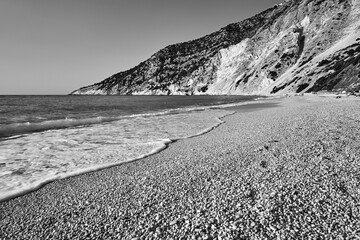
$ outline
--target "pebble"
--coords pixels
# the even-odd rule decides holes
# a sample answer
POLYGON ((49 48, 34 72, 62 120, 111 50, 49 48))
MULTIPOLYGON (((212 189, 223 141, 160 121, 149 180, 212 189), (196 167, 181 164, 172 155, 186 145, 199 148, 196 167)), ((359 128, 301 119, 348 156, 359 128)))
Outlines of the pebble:
POLYGON ((0 239, 86 239, 116 238, 121 239, 202 239, 261 239, 272 238, 293 239, 299 236, 307 236, 308 228, 314 232, 311 238, 330 238, 347 234, 351 238, 357 238, 354 234, 360 227, 360 213, 356 207, 360 199, 360 192, 356 185, 360 171, 359 163, 345 156, 349 153, 356 159, 360 159, 360 130, 358 122, 360 118, 359 101, 346 99, 338 101, 325 98, 303 99, 286 98, 281 100, 282 108, 265 109, 244 114, 236 114, 226 117, 226 123, 207 134, 194 138, 176 141, 162 152, 142 160, 79 176, 53 182, 34 192, 0 204, 0 239), (205 151, 204 157, 194 156, 190 149, 205 151), (253 152, 260 146, 268 146, 267 153, 253 152), (339 130, 332 135, 325 132, 331 128, 339 130), (147 176, 146 185, 136 182, 147 176), (278 150, 276 157, 268 153, 275 151, 273 143, 278 150), (329 233, 328 225, 335 222, 335 227, 329 233), (223 154, 224 149, 232 149, 231 154, 223 154), (267 168, 261 167, 261 161, 267 161, 267 168), (74 192, 65 191, 71 185, 74 192), (323 151, 319 141, 325 142, 323 151), (278 140, 270 142, 269 138, 278 140), (340 190, 339 183, 343 184, 340 190))

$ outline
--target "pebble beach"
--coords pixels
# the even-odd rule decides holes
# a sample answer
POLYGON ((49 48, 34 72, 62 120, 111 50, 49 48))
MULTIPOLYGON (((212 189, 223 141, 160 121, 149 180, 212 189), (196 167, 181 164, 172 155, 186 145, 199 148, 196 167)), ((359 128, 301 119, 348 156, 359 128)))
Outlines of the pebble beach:
POLYGON ((0 239, 272 239, 276 238, 283 239, 355 239, 360 238, 360 98, 351 96, 338 98, 331 96, 326 97, 310 94, 270 100, 266 103, 241 106, 225 109, 235 112, 221 119, 224 123, 206 134, 174 142, 161 152, 140 160, 101 170, 59 180, 47 184, 38 190, 0 203, 0 239))

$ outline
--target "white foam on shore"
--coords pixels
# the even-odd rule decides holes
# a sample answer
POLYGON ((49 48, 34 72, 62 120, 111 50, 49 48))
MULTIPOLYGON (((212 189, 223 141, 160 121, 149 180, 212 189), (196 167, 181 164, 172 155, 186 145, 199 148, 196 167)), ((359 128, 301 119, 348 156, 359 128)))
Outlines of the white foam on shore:
POLYGON ((0 201, 4 201, 33 191, 52 181, 106 168, 144 158, 163 150, 171 141, 197 136, 210 131, 222 123, 221 118, 234 112, 224 110, 210 109, 208 110, 170 115, 137 117, 80 128, 74 128, 58 130, 53 130, 25 135, 20 138, 15 138, 0 142, 0 201))
POLYGON ((76 170, 68 173, 60 174, 46 178, 35 181, 28 185, 25 184, 21 187, 17 189, 8 191, 0 194, 0 202, 8 200, 28 193, 34 191, 51 182, 61 179, 79 175, 108 168, 116 166, 125 163, 142 159, 157 153, 165 149, 167 145, 172 142, 170 139, 164 139, 159 146, 147 154, 141 155, 137 158, 133 159, 129 159, 125 161, 118 163, 117 162, 108 164, 102 164, 94 166, 76 170))

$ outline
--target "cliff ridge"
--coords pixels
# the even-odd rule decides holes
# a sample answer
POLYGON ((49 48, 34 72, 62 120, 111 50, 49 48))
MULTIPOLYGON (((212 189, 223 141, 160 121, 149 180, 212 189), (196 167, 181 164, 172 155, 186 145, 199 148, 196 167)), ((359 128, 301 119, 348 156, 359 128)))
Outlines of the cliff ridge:
POLYGON ((168 46, 153 55, 148 59, 135 67, 126 71, 117 73, 98 83, 76 90, 71 94, 128 95, 190 95, 213 94, 260 94, 264 95, 292 93, 315 92, 323 90, 342 91, 360 91, 360 0, 288 0, 241 22, 230 24, 216 32, 195 40, 168 46))

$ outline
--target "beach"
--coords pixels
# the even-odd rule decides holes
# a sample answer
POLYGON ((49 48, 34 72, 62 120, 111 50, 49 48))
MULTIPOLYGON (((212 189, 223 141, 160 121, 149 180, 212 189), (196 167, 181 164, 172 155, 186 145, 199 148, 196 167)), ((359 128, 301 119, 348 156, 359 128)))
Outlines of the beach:
POLYGON ((0 203, 0 239, 194 239, 229 239, 250 238, 255 239, 278 238, 282 239, 297 238, 360 238, 360 97, 344 97, 308 95, 270 100, 266 103, 233 107, 226 109, 235 112, 221 119, 224 123, 206 134, 173 142, 164 151, 140 160, 105 169, 51 182, 38 190, 19 197, 0 203))

